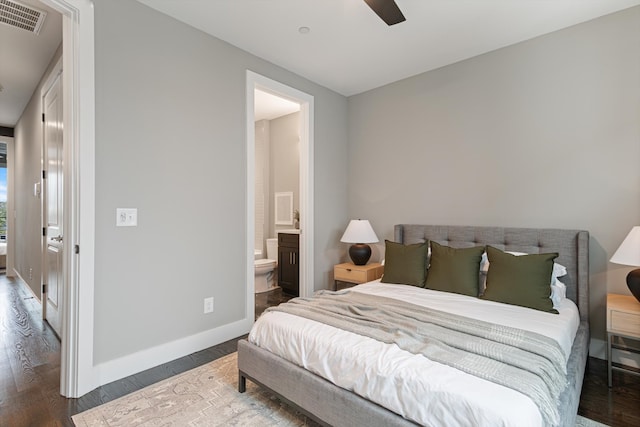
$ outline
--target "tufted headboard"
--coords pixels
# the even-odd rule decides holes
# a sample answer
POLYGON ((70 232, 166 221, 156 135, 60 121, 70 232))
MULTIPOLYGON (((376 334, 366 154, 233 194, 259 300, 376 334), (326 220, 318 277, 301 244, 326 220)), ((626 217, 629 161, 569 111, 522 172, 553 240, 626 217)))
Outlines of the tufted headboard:
POLYGON ((560 279, 566 286, 567 297, 575 302, 579 308, 581 321, 588 322, 589 310, 589 235, 588 231, 557 229, 512 228, 473 226, 454 226, 399 224, 394 227, 395 242, 406 244, 419 243, 431 240, 456 248, 490 245, 502 250, 535 253, 559 252, 559 257, 555 260, 567 268, 568 274, 560 279))

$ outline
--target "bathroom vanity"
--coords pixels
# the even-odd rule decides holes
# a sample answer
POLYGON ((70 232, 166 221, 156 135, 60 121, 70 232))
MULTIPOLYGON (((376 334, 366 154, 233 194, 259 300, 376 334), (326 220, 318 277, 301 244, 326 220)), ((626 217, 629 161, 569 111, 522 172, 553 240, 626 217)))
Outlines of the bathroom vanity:
POLYGON ((291 232, 278 232, 278 283, 284 292, 290 295, 299 296, 299 233, 291 232))

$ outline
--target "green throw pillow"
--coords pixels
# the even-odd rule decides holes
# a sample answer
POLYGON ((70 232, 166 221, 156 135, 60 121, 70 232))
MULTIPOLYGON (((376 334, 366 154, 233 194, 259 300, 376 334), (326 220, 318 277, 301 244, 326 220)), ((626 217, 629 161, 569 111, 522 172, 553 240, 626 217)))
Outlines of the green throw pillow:
POLYGON ((435 290, 455 293, 477 297, 479 293, 479 271, 481 258, 485 247, 455 248, 444 246, 432 241, 431 244, 431 257, 426 282, 426 288, 435 290))
POLYGON ((486 290, 481 298, 498 302, 526 307, 547 312, 558 313, 553 307, 553 303, 550 298, 551 292, 550 283, 555 259, 558 257, 558 253, 534 254, 516 256, 488 246, 487 253, 490 265, 487 273, 486 290))
POLYGON ((427 243, 421 243, 406 245, 385 240, 385 258, 384 273, 380 282, 387 283, 405 284, 415 286, 424 287, 426 272, 427 243))

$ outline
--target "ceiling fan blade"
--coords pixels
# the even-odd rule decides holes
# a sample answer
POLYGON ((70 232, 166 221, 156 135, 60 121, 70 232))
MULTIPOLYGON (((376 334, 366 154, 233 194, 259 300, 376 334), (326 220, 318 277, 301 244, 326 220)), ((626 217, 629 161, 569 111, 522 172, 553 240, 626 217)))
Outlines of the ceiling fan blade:
POLYGON ((390 26, 405 21, 406 19, 397 5, 394 0, 364 0, 369 6, 386 24, 390 26))

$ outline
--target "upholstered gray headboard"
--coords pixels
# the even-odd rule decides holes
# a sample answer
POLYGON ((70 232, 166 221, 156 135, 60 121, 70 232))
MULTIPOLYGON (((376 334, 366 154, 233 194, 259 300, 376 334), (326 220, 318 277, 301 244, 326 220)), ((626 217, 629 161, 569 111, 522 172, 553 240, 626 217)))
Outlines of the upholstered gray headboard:
POLYGON ((452 226, 400 224, 395 226, 395 241, 404 244, 409 244, 423 242, 430 240, 453 247, 468 247, 484 245, 490 245, 503 250, 531 253, 538 253, 559 252, 559 257, 555 260, 567 268, 568 274, 560 279, 567 286, 567 297, 575 302, 579 308, 581 320, 588 322, 589 308, 589 235, 588 231, 557 229, 512 228, 472 226, 452 226))

